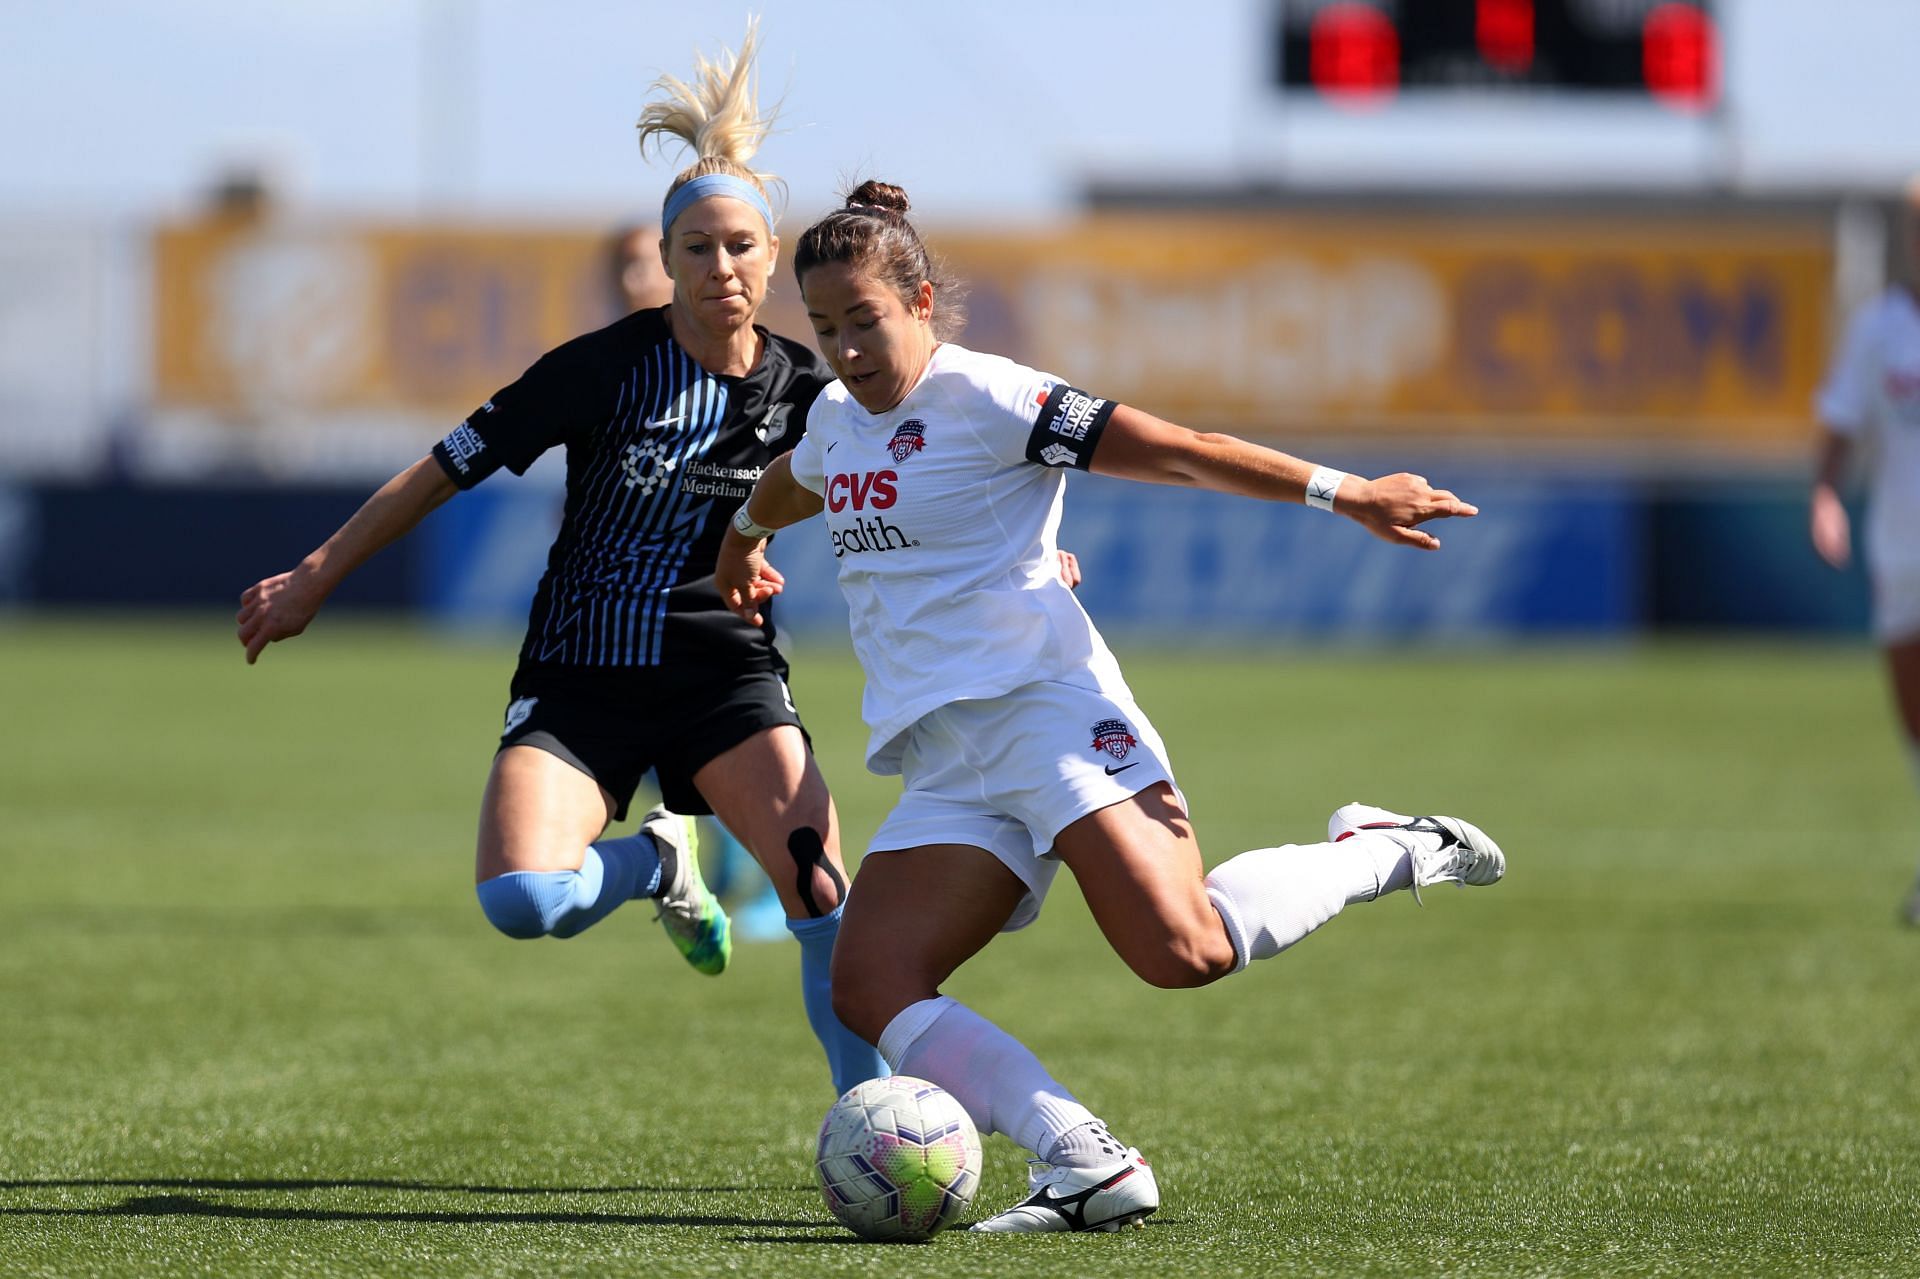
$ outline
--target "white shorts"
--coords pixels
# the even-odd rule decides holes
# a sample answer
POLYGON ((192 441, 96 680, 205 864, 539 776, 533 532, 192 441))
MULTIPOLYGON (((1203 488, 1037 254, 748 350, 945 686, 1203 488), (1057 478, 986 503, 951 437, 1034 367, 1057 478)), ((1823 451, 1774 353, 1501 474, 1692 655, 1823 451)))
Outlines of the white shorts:
POLYGON ((887 852, 934 844, 966 844, 987 850, 1016 874, 1029 890, 1004 928, 1010 932, 1034 921, 1060 863, 1051 852, 1056 834, 1073 822, 1162 781, 1176 786, 1161 738, 1128 695, 1060 682, 1037 682, 996 698, 951 703, 926 714, 903 734, 903 796, 873 836, 868 852, 887 852))
POLYGON ((1920 638, 1920 565, 1902 565, 1897 567, 1876 568, 1872 571, 1873 625, 1874 636, 1883 646, 1920 638))

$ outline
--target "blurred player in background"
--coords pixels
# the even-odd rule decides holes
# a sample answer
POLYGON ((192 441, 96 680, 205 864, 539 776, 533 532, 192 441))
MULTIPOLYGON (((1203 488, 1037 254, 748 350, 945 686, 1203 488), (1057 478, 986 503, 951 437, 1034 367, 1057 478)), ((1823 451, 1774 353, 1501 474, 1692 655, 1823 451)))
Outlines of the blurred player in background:
MULTIPOLYGON (((734 939, 742 941, 763 941, 787 938, 787 914, 777 890, 745 847, 716 817, 700 819, 700 844, 708 882, 714 896, 726 906, 734 939)), ((659 228, 651 224, 635 224, 618 228, 609 239, 607 254, 609 293, 615 317, 670 304, 674 285, 662 266, 659 228)))
POLYGON ((608 240, 607 265, 610 296, 616 317, 625 317, 638 310, 653 309, 669 304, 673 296, 673 280, 666 274, 660 255, 660 231, 656 226, 636 224, 618 228, 608 240))
POLYGON ((446 500, 504 467, 520 475, 551 446, 567 448, 564 519, 535 599, 481 809, 476 892, 487 919, 511 938, 572 937, 631 899, 651 898, 676 945, 698 971, 720 973, 729 957, 728 919, 702 882, 690 814, 715 813, 742 838, 776 884, 800 950, 804 1004, 839 1091, 885 1071, 875 1051, 835 1019, 828 982, 845 886, 834 808, 788 690, 771 625, 744 624, 719 600, 709 572, 724 528, 756 477, 803 432, 806 408, 833 375, 810 350, 753 324, 778 258, 767 176, 747 167, 770 125, 755 106, 753 28, 737 54, 699 63, 693 85, 666 76, 638 122, 642 148, 682 140, 698 157, 668 188, 658 250, 673 284, 670 304, 640 311, 550 352, 380 491, 298 567, 249 587, 236 621, 249 663, 270 643, 302 633, 340 580, 446 500), (630 837, 607 838, 649 768, 656 771, 664 801, 630 837))
MULTIPOLYGON (((1140 977, 1157 987, 1199 987, 1294 945, 1349 904, 1443 881, 1490 885, 1504 872, 1501 850, 1477 828, 1453 818, 1412 818, 1353 803, 1333 814, 1326 843, 1251 850, 1207 873, 1165 750, 1088 616, 1052 570, 1067 468, 1338 510, 1394 544, 1433 549, 1439 542, 1417 525, 1477 510, 1417 476, 1352 477, 1226 436, 1197 434, 1012 362, 955 346, 954 298, 908 218, 905 192, 871 181, 800 237, 794 267, 819 346, 840 379, 813 405, 808 436, 764 474, 721 547, 715 583, 747 621, 784 583, 764 565, 764 537, 825 508, 866 685, 869 768, 902 776, 904 792, 862 861, 835 957, 836 1007, 848 1025, 875 1042, 896 1072, 930 1079, 958 1097, 982 1132, 1000 1132, 1037 1154, 1027 1200, 973 1228, 1009 1232, 1117 1229, 1158 1208, 1154 1173, 1015 1038, 938 989, 998 932, 1031 923, 1061 861, 1067 863, 1109 944, 1140 977)), ((1071 973, 1034 974, 1036 992, 1070 990, 1071 973)))
MULTIPOLYGON (((1870 476, 1865 552, 1872 583, 1874 634, 1884 650, 1914 784, 1920 787, 1920 176, 1907 186, 1902 212, 1903 278, 1855 315, 1817 404, 1824 431, 1810 503, 1810 536, 1819 555, 1837 569, 1850 563, 1852 530, 1839 492, 1855 454, 1863 452, 1870 476)), ((1920 927, 1920 879, 1918 875, 1901 908, 1905 923, 1920 927)))

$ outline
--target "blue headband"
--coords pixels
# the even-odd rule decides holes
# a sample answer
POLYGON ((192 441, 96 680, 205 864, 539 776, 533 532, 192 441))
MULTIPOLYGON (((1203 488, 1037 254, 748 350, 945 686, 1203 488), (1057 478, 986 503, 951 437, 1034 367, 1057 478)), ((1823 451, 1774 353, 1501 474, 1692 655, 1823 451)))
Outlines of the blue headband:
POLYGON ((735 199, 747 204, 762 216, 771 235, 775 219, 767 200, 750 182, 728 174, 709 174, 690 180, 680 187, 668 198, 663 213, 663 234, 669 233, 674 222, 690 205, 701 199, 717 195, 735 199))

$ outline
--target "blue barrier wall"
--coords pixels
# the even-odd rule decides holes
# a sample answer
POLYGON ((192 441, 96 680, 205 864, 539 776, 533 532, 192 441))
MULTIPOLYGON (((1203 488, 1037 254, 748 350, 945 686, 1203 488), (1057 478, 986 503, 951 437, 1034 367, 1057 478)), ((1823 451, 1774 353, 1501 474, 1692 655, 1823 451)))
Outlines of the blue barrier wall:
MULTIPOLYGON (((1805 483, 1749 482, 1737 485, 1664 487, 1647 495, 1650 543, 1663 551, 1647 563, 1649 610, 1662 626, 1680 628, 1866 631, 1869 601, 1865 575, 1857 563, 1846 572, 1833 572, 1813 552, 1808 531, 1807 489, 1805 483)), ((1853 512, 1855 530, 1863 529, 1861 510, 1853 512)))
POLYGON ((420 603, 434 616, 450 624, 492 627, 523 626, 562 514, 563 496, 559 489, 544 484, 514 483, 504 474, 446 503, 417 529, 417 552, 422 565, 420 603))
MULTIPOLYGON (((1795 482, 1731 481, 1681 486, 1516 473, 1476 476, 1470 490, 1483 515, 1438 526, 1446 548, 1432 555, 1384 544, 1343 519, 1296 508, 1081 475, 1071 477, 1062 541, 1084 561, 1083 599, 1100 626, 1111 633, 1232 644, 1263 640, 1409 641, 1604 635, 1672 626, 1863 634, 1867 593, 1860 569, 1834 574, 1806 546, 1804 488, 1795 482)), ((0 487, 0 600, 31 605, 232 606, 246 584, 294 565, 366 499, 365 487, 0 487)), ((452 625, 518 629, 543 565, 561 505, 555 486, 502 476, 447 503, 405 541, 375 557, 336 595, 335 606, 415 607, 452 625)), ((772 555, 790 580, 775 617, 788 632, 845 632, 831 551, 818 523, 782 533, 772 555)))
MULTIPOLYGON (((1071 479, 1060 541, 1083 561, 1082 602, 1104 631, 1233 644, 1262 639, 1471 639, 1498 636, 1618 632, 1642 621, 1643 518, 1632 493, 1620 486, 1585 485, 1577 496, 1559 495, 1542 482, 1502 481, 1475 492, 1483 516, 1439 527, 1443 551, 1427 553, 1386 544, 1343 518, 1281 505, 1076 474, 1071 479)), ((819 525, 809 522, 778 537, 771 557, 789 578, 778 624, 796 631, 845 628, 830 548, 819 525)))
MULTIPOLYGON (((263 577, 292 568, 356 510, 370 490, 327 487, 51 485, 13 488, 0 506, 14 511, 12 520, 0 520, 0 580, 14 580, 17 602, 63 606, 236 606, 241 591, 263 577)), ((332 604, 391 608, 411 605, 421 597, 420 562, 408 547, 398 546, 376 555, 338 590, 332 604)))

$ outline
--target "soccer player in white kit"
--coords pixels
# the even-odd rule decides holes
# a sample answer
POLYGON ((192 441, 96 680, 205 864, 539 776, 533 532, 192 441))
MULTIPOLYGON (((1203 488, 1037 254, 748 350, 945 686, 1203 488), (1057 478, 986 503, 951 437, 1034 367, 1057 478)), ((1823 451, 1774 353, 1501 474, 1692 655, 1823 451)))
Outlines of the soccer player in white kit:
MULTIPOLYGON (((1810 532, 1816 552, 1836 569, 1848 566, 1852 530, 1838 491, 1858 448, 1871 459, 1865 551, 1872 582, 1874 634, 1885 651, 1892 689, 1915 782, 1920 787, 1920 176, 1907 187, 1903 221, 1907 255, 1906 279, 1861 309, 1851 322, 1837 361, 1819 395, 1817 409, 1824 431, 1810 505, 1810 532)), ((1901 916, 1908 925, 1920 926, 1920 880, 1918 876, 1902 905, 1901 916)))
POLYGON ((1327 843, 1252 850, 1207 873, 1162 741, 1134 700, 1111 653, 1057 570, 1055 544, 1067 468, 1313 505, 1349 516, 1388 541, 1432 550, 1439 542, 1417 525, 1477 509, 1416 476, 1352 477, 1226 436, 1198 434, 1069 386, 1060 378, 946 342, 952 296, 908 219, 901 190, 871 181, 801 237, 795 270, 820 349, 838 378, 812 405, 807 436, 764 474, 720 547, 715 586, 748 620, 784 584, 762 554, 770 531, 824 511, 864 673, 869 768, 903 777, 904 795, 873 838, 849 895, 833 962, 834 1007, 846 1026, 875 1043, 894 1072, 931 1079, 959 1098, 982 1133, 999 1131, 1036 1154, 1027 1200, 974 1226, 987 1231, 1111 1230, 1140 1221, 1160 1203, 1153 1171, 1008 1033, 938 991, 942 981, 997 933, 1031 923, 1060 862, 1069 866, 1111 946, 1141 978, 1158 987, 1199 987, 1291 946, 1350 903, 1442 881, 1490 885, 1504 872, 1501 850, 1477 828, 1453 818, 1412 818, 1353 803, 1333 814, 1327 843))

